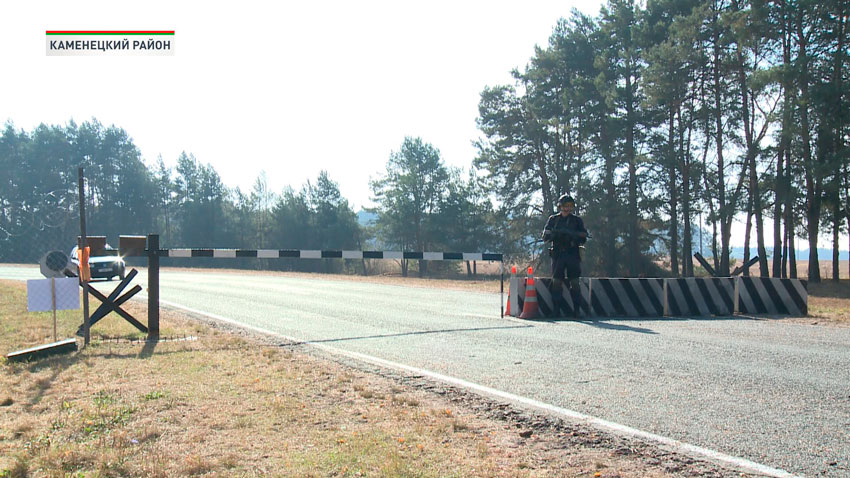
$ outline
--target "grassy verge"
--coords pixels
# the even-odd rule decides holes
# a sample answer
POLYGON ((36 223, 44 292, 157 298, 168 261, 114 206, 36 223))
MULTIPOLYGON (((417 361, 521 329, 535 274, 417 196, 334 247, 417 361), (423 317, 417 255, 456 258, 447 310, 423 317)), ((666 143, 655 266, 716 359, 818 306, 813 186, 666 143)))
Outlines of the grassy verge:
POLYGON ((828 323, 836 323, 846 325, 850 325, 850 280, 843 279, 842 281, 836 282, 829 280, 825 280, 818 284, 809 283, 809 297, 808 308, 810 317, 828 323))
MULTIPOLYGON (((112 337, 137 338, 134 329, 113 314, 94 327, 92 345, 79 353, 22 364, 0 363, 0 477, 45 476, 340 476, 436 477, 451 476, 562 476, 611 477, 664 476, 666 464, 626 450, 596 445, 576 446, 556 431, 528 433, 506 422, 484 417, 434 394, 285 347, 270 347, 205 327, 182 316, 163 311, 162 335, 195 335, 199 340, 147 344, 106 340, 112 337)), ((52 315, 27 313, 24 284, 0 280, 0 352, 5 353, 52 340, 52 315)), ((59 313, 59 339, 71 336, 79 324, 79 312, 59 313)), ((138 317, 145 317, 142 307, 132 303, 127 308, 138 317)))

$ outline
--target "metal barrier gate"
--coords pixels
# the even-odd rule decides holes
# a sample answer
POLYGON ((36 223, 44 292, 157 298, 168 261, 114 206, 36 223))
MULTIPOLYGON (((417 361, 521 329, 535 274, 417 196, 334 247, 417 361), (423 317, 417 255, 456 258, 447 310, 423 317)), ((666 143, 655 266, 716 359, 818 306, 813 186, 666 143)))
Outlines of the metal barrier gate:
POLYGON ((159 280, 160 258, 250 258, 273 259, 281 258, 314 259, 339 258, 344 259, 402 259, 433 261, 488 261, 500 263, 500 273, 503 283, 503 253, 426 252, 388 251, 301 250, 289 249, 187 249, 183 248, 159 249, 159 237, 156 233, 145 236, 120 236, 118 253, 124 257, 148 257, 148 337, 159 337, 159 280))

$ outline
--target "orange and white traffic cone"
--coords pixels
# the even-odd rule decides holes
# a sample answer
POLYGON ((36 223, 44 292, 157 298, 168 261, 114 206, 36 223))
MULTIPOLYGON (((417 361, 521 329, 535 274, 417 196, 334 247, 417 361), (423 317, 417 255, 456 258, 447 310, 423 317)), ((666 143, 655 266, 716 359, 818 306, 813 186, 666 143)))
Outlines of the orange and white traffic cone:
POLYGON ((511 267, 511 275, 509 283, 509 290, 506 308, 506 315, 510 316, 514 315, 511 312, 511 304, 510 299, 514 289, 513 288, 517 286, 516 275, 516 267, 515 265, 511 267))
POLYGON ((519 318, 526 319, 530 319, 538 317, 539 313, 539 309, 536 290, 534 280, 532 267, 528 267, 528 274, 524 304, 522 313, 519 318))

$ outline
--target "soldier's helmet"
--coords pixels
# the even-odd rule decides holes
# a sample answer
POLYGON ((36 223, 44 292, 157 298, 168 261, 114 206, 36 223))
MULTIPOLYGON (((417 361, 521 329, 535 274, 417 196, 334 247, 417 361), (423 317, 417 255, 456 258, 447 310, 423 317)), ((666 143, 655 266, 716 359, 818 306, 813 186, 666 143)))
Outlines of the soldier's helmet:
POLYGON ((575 205, 575 200, 570 196, 566 194, 560 196, 557 202, 557 206, 559 207, 563 205, 569 203, 573 203, 571 204, 575 205))

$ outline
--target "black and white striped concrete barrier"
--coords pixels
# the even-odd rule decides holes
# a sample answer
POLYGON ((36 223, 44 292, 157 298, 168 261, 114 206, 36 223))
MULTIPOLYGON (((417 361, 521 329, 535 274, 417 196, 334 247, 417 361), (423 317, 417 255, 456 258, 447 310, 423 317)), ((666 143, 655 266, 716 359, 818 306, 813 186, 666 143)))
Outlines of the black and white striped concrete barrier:
MULTIPOLYGON (((565 282, 562 282, 560 291, 554 291, 553 280, 549 278, 542 278, 535 281, 535 287, 537 291, 539 309, 542 315, 546 317, 553 317, 565 315, 569 316, 573 316, 575 309, 570 292, 565 282), (562 311, 556 312, 554 309, 554 300, 553 295, 558 293, 564 298, 567 308, 566 312, 562 311)), ((583 278, 579 280, 582 296, 582 302, 581 306, 585 316, 591 315, 590 306, 590 283, 591 279, 583 278)))
POLYGON ((688 316, 733 315, 734 309, 735 278, 679 278, 677 279, 664 279, 664 286, 665 307, 664 316, 688 316))
POLYGON ((651 278, 601 278, 591 280, 591 296, 593 315, 605 317, 661 317, 664 311, 663 294, 663 279, 651 278))
POLYGON ((374 251, 315 250, 279 249, 188 249, 173 248, 171 249, 160 249, 158 253, 159 257, 180 258, 257 258, 274 259, 281 258, 314 259, 336 258, 349 259, 403 259, 445 261, 450 260, 473 261, 503 261, 503 255, 498 253, 430 252, 374 251))
MULTIPOLYGON (((581 278, 581 284, 584 304, 591 304, 590 308, 583 308, 586 316, 597 317, 689 317, 730 316, 736 313, 786 315, 807 315, 807 283, 801 280, 751 277, 733 278, 680 278, 676 279, 598 278, 581 278)), ((540 278, 535 280, 539 308, 542 316, 572 316, 573 306, 568 290, 564 286, 562 293, 569 307, 568 313, 555 314, 553 310, 552 279, 540 278)), ((519 316, 523 309, 525 294, 525 278, 512 278, 509 286, 510 316, 519 316)))
POLYGON ((807 282, 798 279, 763 278, 759 277, 739 277, 736 284, 737 292, 737 312, 749 314, 802 315, 807 315, 807 282))

